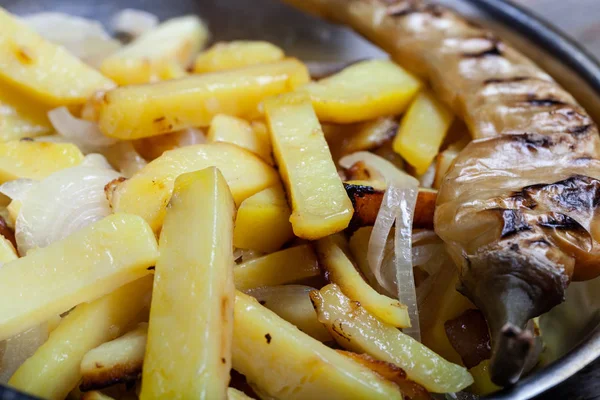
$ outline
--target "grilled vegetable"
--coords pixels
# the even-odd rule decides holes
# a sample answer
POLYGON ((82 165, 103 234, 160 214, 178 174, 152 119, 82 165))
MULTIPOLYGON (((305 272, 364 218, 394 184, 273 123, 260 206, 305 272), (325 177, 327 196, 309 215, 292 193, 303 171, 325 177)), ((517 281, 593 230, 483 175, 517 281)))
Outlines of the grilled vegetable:
POLYGON ((30 252, 27 256, 5 264, 0 269, 0 340, 5 339, 58 315, 81 303, 93 300, 125 284, 151 273, 146 269, 155 264, 158 254, 156 240, 148 225, 140 217, 124 214, 116 214, 105 218, 47 247, 30 252))
POLYGON ((294 237, 291 225, 289 221, 291 213, 282 186, 278 185, 264 190, 244 200, 240 206, 237 213, 233 240, 234 246, 238 248, 255 250, 266 253, 271 253, 280 249, 283 245, 294 237))
POLYGON ((127 329, 144 308, 148 306, 152 285, 152 276, 147 276, 122 287, 107 295, 90 303, 79 305, 65 317, 51 334, 49 338, 15 373, 9 381, 9 385, 33 395, 49 399, 62 400, 77 384, 81 378, 80 364, 87 352, 105 342, 114 338, 127 329))
POLYGON ((105 135, 125 140, 129 140, 158 135, 186 128, 209 126, 213 117, 220 113, 241 117, 255 114, 259 103, 267 97, 290 91, 308 82, 309 78, 306 66, 294 59, 287 59, 276 63, 252 66, 241 69, 210 74, 190 76, 180 79, 149 84, 126 86, 107 92, 98 104, 98 122, 101 130, 105 135))
POLYGON ((310 245, 301 245, 293 247, 274 253, 247 261, 239 265, 234 268, 234 279, 235 285, 238 290, 246 290, 263 286, 274 286, 297 282, 309 278, 319 276, 320 272, 316 256, 310 245))
POLYGON ((384 116, 396 115, 402 113, 420 88, 420 82, 400 67, 387 60, 371 60, 357 63, 332 76, 307 85, 304 89, 309 93, 319 120, 328 122, 343 123, 361 122, 384 116))
POLYGON ((320 320, 329 329, 331 334, 341 346, 358 353, 366 353, 382 361, 390 362, 405 370, 409 379, 423 386, 428 390, 435 393, 443 393, 460 391, 470 385, 473 381, 466 369, 448 362, 421 344, 392 326, 382 322, 365 310, 359 303, 351 301, 340 290, 338 286, 331 284, 318 291, 311 292, 311 296, 320 320))
POLYGON ((180 68, 185 68, 208 39, 208 32, 206 26, 195 16, 184 16, 167 20, 154 29, 146 33, 103 60, 100 69, 104 74, 112 79, 120 85, 138 84, 175 77, 172 72, 180 68))
POLYGON ((334 164, 320 125, 309 97, 301 93, 291 93, 268 99, 265 105, 267 119, 270 129, 274 152, 281 175, 287 187, 292 210, 290 219, 295 235, 312 241, 340 231, 347 227, 352 216, 352 204, 345 191, 334 164))
POLYGON ((96 90, 105 90, 113 87, 114 83, 104 76, 69 53, 61 46, 56 45, 44 39, 24 23, 0 7, 0 83, 12 86, 18 89, 45 104, 50 105, 83 104, 96 90))
POLYGON ((234 41, 226 43, 218 43, 199 55, 196 59, 194 66, 194 73, 203 73, 220 71, 239 68, 253 65, 273 62, 278 61, 284 58, 284 54, 282 50, 276 46, 270 43, 261 41, 234 41))
POLYGON ((5 141, 12 140, 16 140, 29 137, 30 138, 50 133, 52 129, 51 125, 47 117, 49 107, 38 104, 32 106, 32 100, 22 93, 7 85, 0 85, 0 107, 2 110, 2 116, 0 119, 0 140, 5 141))
POLYGON ((80 387, 81 391, 87 391, 97 389, 101 389, 119 383, 125 383, 137 380, 141 375, 147 339, 147 323, 141 323, 137 328, 114 340, 102 344, 86 353, 81 362, 80 368, 82 376, 80 387))
POLYGON ((216 143, 190 146, 166 152, 160 157, 151 162, 128 180, 117 184, 109 189, 109 200, 113 209, 117 212, 128 212, 142 216, 151 226, 156 231, 160 230, 167 205, 172 194, 175 179, 183 173, 196 171, 213 166, 217 167, 222 173, 229 185, 235 201, 239 204, 248 197, 266 188, 279 184, 279 177, 276 171, 265 163, 255 155, 237 146, 226 143, 216 143))
POLYGON ((40 180, 57 171, 66 168, 75 166, 82 162, 84 157, 80 150, 75 145, 68 143, 56 143, 24 141, 11 141, 0 143, 0 183, 20 178, 26 178, 40 180))
POLYGON ((192 398, 213 399, 225 399, 230 377, 234 295, 232 242, 235 207, 231 193, 224 178, 215 167, 185 174, 177 178, 173 195, 170 201, 159 243, 160 254, 156 266, 156 276, 150 313, 147 350, 143 368, 141 399, 188 399, 192 398))
POLYGON ((340 354, 302 332, 261 305, 253 298, 238 292, 236 296, 235 307, 233 353, 233 367, 246 376, 248 382, 257 388, 263 397, 282 400, 305 399, 326 397, 330 399, 401 399, 402 397, 397 387, 369 369, 340 354))
POLYGON ((351 26, 388 52, 408 69, 428 79, 439 98, 466 122, 474 139, 481 139, 468 145, 460 154, 446 176, 438 197, 435 223, 437 233, 446 243, 461 271, 461 290, 483 311, 490 326, 494 347, 491 368, 494 383, 505 385, 516 382, 523 369, 527 355, 533 347, 533 337, 524 329, 528 320, 545 312, 562 301, 570 280, 591 279, 600 273, 600 248, 596 198, 600 195, 600 140, 597 127, 582 107, 547 74, 492 33, 470 23, 453 12, 438 6, 427 5, 418 0, 286 0, 301 8, 351 26))
POLYGON ((271 154, 271 144, 268 135, 261 135, 257 133, 247 121, 234 117, 222 114, 219 114, 213 118, 208 132, 207 139, 210 142, 226 142, 235 144, 256 154, 269 164, 273 165, 271 154))

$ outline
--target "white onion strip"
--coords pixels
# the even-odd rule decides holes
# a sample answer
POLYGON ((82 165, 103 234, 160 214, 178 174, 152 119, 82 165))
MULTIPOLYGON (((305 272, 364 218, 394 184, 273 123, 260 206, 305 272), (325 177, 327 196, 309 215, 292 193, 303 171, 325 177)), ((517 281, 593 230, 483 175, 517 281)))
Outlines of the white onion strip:
POLYGON ((75 144, 85 153, 96 152, 100 152, 98 148, 103 148, 115 144, 118 140, 103 135, 96 124, 92 122, 74 117, 66 107, 58 107, 48 112, 48 116, 53 126, 59 134, 75 144))

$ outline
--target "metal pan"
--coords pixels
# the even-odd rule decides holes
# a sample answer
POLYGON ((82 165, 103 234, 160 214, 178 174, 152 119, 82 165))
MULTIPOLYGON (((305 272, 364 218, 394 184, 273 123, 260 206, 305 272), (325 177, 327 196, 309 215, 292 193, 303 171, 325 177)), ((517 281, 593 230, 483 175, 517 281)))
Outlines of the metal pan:
MULTIPOLYGON (((139 8, 155 13, 162 19, 190 13, 198 14, 208 22, 215 41, 238 39, 261 39, 271 41, 284 48, 288 54, 310 61, 345 61, 386 56, 381 51, 345 28, 332 25, 302 14, 275 0, 6 0, 0 0, 0 5, 17 14, 26 14, 44 11, 60 11, 108 22, 111 15, 123 8, 139 8)), ((565 382, 576 380, 579 390, 577 398, 592 398, 597 395, 591 381, 585 382, 583 374, 575 374, 600 356, 600 306, 600 299, 594 301, 594 293, 600 293, 600 280, 574 285, 569 290, 567 302, 541 318, 541 326, 547 345, 542 365, 514 386, 490 397, 494 399, 529 399, 540 395, 544 398, 574 398, 565 394, 565 382), (593 392, 585 393, 580 392, 587 384, 593 392)), ((596 120, 600 122, 600 65, 591 55, 551 26, 508 1, 494 0, 437 0, 495 30, 504 38, 533 58, 571 92, 596 120)), ((24 400, 32 398, 0 386, 0 400, 24 400)))

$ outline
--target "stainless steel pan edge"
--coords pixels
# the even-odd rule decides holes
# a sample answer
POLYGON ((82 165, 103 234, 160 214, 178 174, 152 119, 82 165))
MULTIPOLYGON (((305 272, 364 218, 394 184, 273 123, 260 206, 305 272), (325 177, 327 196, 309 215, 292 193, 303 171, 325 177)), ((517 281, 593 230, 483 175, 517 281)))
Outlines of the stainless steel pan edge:
MULTIPOLYGON (((149 10, 163 18, 189 13, 197 13, 208 21, 216 40, 226 40, 245 38, 270 40, 282 46, 288 53, 305 59, 348 60, 383 55, 380 51, 343 28, 330 25, 291 10, 276 0, 172 0, 168 2, 157 0, 0 0, 0 5, 19 14, 56 10, 101 20, 106 23, 110 15, 120 9, 129 7, 149 10)), ((523 379, 516 385, 493 395, 489 399, 573 398, 591 399, 600 394, 600 386, 593 387, 579 371, 600 357, 600 319, 599 315, 600 301, 594 298, 596 293, 600 294, 600 282, 578 284, 570 289, 571 300, 551 313, 542 325, 552 330, 556 343, 547 366, 523 379), (591 391, 572 393, 563 382, 575 382, 580 389, 587 385, 591 391), (569 318, 578 322, 573 324, 562 323, 569 318)), ((600 64, 586 51, 546 22, 508 1, 496 0, 437 0, 490 26, 540 64, 571 92, 585 106, 596 121, 600 121, 600 64)), ((34 398, 0 386, 0 400, 26 400, 34 398)))

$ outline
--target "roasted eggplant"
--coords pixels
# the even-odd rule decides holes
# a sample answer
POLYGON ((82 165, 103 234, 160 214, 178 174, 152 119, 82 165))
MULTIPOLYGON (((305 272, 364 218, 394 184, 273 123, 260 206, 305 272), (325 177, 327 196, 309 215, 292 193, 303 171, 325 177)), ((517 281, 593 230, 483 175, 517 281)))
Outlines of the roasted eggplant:
POLYGON ((493 381, 500 385, 512 384, 519 378, 534 342, 532 334, 525 328, 529 320, 547 311, 563 301, 566 288, 572 280, 590 279, 600 274, 600 227, 597 209, 600 201, 600 140, 597 127, 583 108, 545 72, 494 34, 468 21, 451 10, 417 0, 286 0, 300 8, 338 23, 347 24, 385 50, 404 67, 427 80, 438 97, 465 121, 474 140, 462 150, 444 178, 437 200, 435 223, 436 232, 445 242, 460 270, 461 282, 458 288, 482 310, 490 326, 493 348, 491 371, 493 381))

